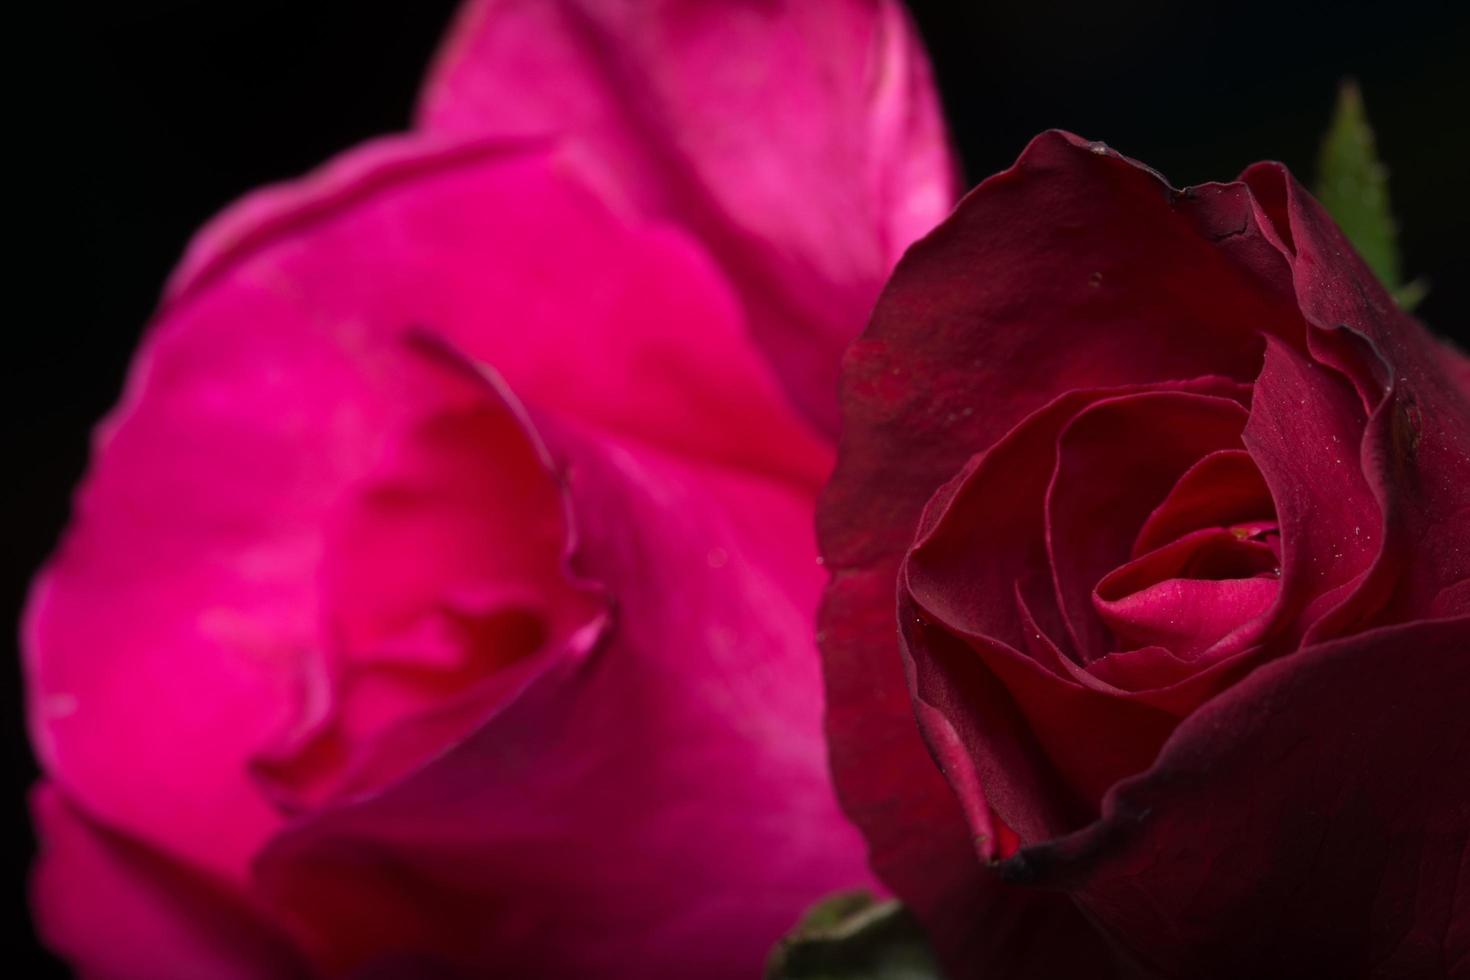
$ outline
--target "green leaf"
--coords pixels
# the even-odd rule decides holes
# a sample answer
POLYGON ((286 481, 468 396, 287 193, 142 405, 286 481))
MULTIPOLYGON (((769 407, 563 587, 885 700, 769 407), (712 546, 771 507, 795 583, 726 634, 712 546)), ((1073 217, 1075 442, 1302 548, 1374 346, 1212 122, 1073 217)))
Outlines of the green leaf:
POLYGON ((1316 195, 1373 271, 1405 309, 1414 306, 1426 291, 1423 282, 1404 284, 1397 242, 1397 231, 1389 201, 1387 168, 1380 162, 1359 89, 1354 81, 1346 80, 1340 86, 1333 118, 1319 151, 1316 195))
POLYGON ((914 918, 896 901, 878 901, 865 891, 838 892, 818 902, 774 948, 767 964, 765 980, 942 980, 927 941, 914 918))

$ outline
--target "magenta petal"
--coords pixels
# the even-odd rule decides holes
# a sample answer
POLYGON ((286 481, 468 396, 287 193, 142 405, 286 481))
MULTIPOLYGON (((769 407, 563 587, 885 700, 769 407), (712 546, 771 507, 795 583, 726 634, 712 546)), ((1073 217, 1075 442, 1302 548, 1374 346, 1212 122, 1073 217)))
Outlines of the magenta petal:
POLYGON ((1372 963, 1374 976, 1457 977, 1470 965, 1470 919, 1466 915, 1465 829, 1470 797, 1463 764, 1470 737, 1469 620, 1463 617, 1391 627, 1305 649, 1261 667, 1183 721, 1152 768, 1109 793, 1101 821, 1072 836, 1022 851, 1002 867, 1009 877, 1039 885, 1064 884, 1095 919, 1158 975, 1220 980, 1245 976, 1354 976, 1372 963))
POLYGON ((824 427, 835 432, 837 355, 864 323, 884 278, 905 247, 949 212, 957 193, 957 177, 926 60, 902 6, 889 0, 779 0, 775 3, 595 0, 472 0, 465 7, 432 72, 420 106, 420 125, 435 131, 545 137, 561 140, 610 199, 680 222, 711 244, 752 315, 752 332, 796 402, 824 427))
POLYGON ((482 141, 409 140, 367 148, 296 188, 264 193, 206 233, 143 348, 125 402, 103 429, 72 532, 35 590, 26 625, 33 726, 44 765, 69 795, 110 825, 241 890, 261 883, 320 966, 385 970, 427 947, 449 968, 528 975, 750 975, 804 907, 830 889, 869 883, 861 841, 837 810, 827 771, 811 619, 820 585, 809 511, 829 453, 792 413, 747 338, 739 307, 719 270, 684 232, 610 210, 553 155, 482 141), (532 432, 474 366, 492 361, 519 392, 537 400, 580 531, 575 573, 605 584, 616 599, 615 636, 605 640, 554 601, 552 526, 523 450, 532 432), (311 811, 328 721, 372 742, 324 807, 311 811), (476 661, 463 633, 513 647, 509 663, 476 661), (250 765, 285 799, 309 811, 285 825, 250 765), (370 679, 343 691, 348 668, 370 679))
MULTIPOLYGON (((33 727, 44 766, 69 795, 110 826, 240 887, 252 854, 283 820, 252 777, 266 768, 278 782, 314 783, 331 778, 330 765, 291 765, 296 731, 330 723, 344 753, 375 753, 377 736, 404 716, 425 710, 496 672, 502 637, 459 636, 441 648, 420 641, 402 652, 398 673, 364 692, 362 670, 373 667, 385 624, 439 617, 461 595, 508 587, 531 594, 549 640, 565 636, 602 615, 602 600, 565 579, 563 504, 521 421, 487 383, 407 335, 343 350, 341 336, 300 330, 287 339, 262 327, 236 345, 211 335, 209 320, 169 319, 151 352, 150 371, 108 437, 81 496, 77 522, 33 593, 26 633, 33 727), (391 487, 396 520, 382 514, 372 529, 392 544, 336 519, 365 496, 377 499, 391 487), (458 495, 479 490, 519 505, 519 513, 465 507, 458 495), (353 584, 344 589, 336 552, 351 559, 353 584), (497 466, 493 480, 469 462, 480 453, 497 466), (283 375, 279 364, 290 354, 300 371, 283 375), (391 563, 371 553, 381 546, 393 551, 391 563)), ((468 705, 437 744, 423 744, 377 769, 380 780, 423 760, 474 723, 474 705, 468 705)))
POLYGON ((1243 624, 1251 622, 1268 609, 1277 596, 1278 584, 1274 579, 1247 578, 1216 581, 1190 579, 1171 579, 1105 605, 1105 620, 1128 646, 1160 645, 1184 659, 1199 654, 1243 624))
POLYGON ((470 738, 428 767, 373 798, 313 815, 273 842, 259 865, 260 880, 326 966, 342 967, 396 948, 431 948, 468 970, 522 977, 747 977, 756 974, 771 943, 822 892, 867 881, 862 841, 840 815, 827 776, 817 666, 810 649, 810 618, 820 584, 804 496, 763 480, 689 466, 630 444, 604 443, 549 425, 584 534, 574 561, 579 572, 605 581, 618 600, 615 630, 578 670, 556 664, 470 738))
POLYGON ((822 444, 789 410, 768 365, 750 349, 746 323, 727 278, 700 242, 670 224, 621 215, 571 170, 565 157, 523 143, 482 137, 426 137, 382 139, 352 150, 301 180, 253 192, 201 230, 171 282, 163 313, 220 319, 249 300, 253 317, 337 319, 367 333, 425 327, 474 360, 492 364, 523 400, 557 405, 560 413, 682 453, 820 486, 828 467, 822 444), (699 343, 687 342, 696 324, 699 343))
MULTIPOLYGON (((70 533, 33 589, 25 635, 34 743, 49 774, 96 818, 229 880, 241 880, 250 857, 282 819, 249 776, 247 764, 297 721, 323 686, 318 657, 336 625, 325 613, 325 554, 348 497, 381 475, 395 433, 436 412, 441 388, 410 366, 402 338, 427 331, 472 359, 494 363, 517 390, 590 427, 711 464, 757 471, 805 496, 821 480, 827 452, 803 429, 746 339, 738 307, 717 271, 694 242, 673 229, 626 221, 542 154, 477 140, 445 148, 411 139, 357 150, 296 190, 274 191, 240 205, 248 232, 207 231, 199 265, 172 294, 138 357, 124 401, 102 428, 70 533)), ((408 638, 356 616, 353 635, 375 635, 384 654, 408 638)), ((462 571, 445 562, 422 582, 464 586, 462 571)), ((486 601, 474 581, 469 593, 451 597, 460 613, 486 601)), ((433 622, 410 623, 415 644, 433 633, 433 622)), ((413 534, 455 535, 429 522, 413 534)))
POLYGON ((31 884, 32 903, 39 933, 46 944, 66 958, 80 976, 90 978, 210 978, 214 980, 287 980, 309 976, 304 960, 252 910, 230 895, 229 889, 197 875, 116 834, 103 830, 72 807, 54 787, 43 785, 32 791, 31 808, 41 845, 31 884))
POLYGON ((595 584, 571 580, 564 565, 573 530, 545 451, 519 404, 496 377, 430 341, 411 334, 410 346, 426 363, 405 357, 399 372, 436 370, 441 402, 378 441, 374 463, 328 507, 322 532, 324 556, 319 570, 320 650, 301 653, 317 686, 299 723, 251 762, 278 799, 294 810, 343 794, 369 792, 425 762, 465 735, 560 649, 589 644, 606 621, 608 599, 595 584))
POLYGON ((1263 631, 1256 621, 1272 606, 1279 591, 1279 556, 1270 545, 1241 537, 1245 528, 1199 530, 1115 569, 1100 581, 1093 595, 1093 604, 1124 650, 1159 645, 1186 661, 1193 659, 1233 633, 1254 641, 1263 631))

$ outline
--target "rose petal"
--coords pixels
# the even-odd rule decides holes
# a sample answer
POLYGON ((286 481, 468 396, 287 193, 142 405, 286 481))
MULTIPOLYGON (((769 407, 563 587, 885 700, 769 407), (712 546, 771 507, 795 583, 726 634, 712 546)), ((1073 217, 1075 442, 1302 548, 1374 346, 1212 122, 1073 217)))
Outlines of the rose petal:
POLYGON ((1130 646, 1160 645, 1185 658, 1193 657, 1215 645, 1221 639, 1266 611, 1277 597, 1278 584, 1274 579, 1238 578, 1219 581, 1172 579, 1158 583, 1117 601, 1102 604, 1106 623, 1130 646))
POLYGON ((1470 672, 1464 669, 1470 621, 1465 617, 1390 627, 1305 649, 1262 667, 1183 721, 1150 771, 1123 783, 1107 796, 1102 820, 1071 837, 1024 849, 1002 867, 1011 879, 1037 885, 1066 884, 1083 906, 1147 966, 1162 975, 1221 979, 1260 975, 1358 975, 1368 963, 1376 976, 1453 976, 1470 964, 1465 855, 1470 786, 1463 777, 1463 760, 1470 743, 1470 672))
POLYGON ((717 466, 742 467, 809 494, 825 469, 825 452, 796 421, 749 347, 730 292, 697 246, 678 232, 623 221, 544 155, 481 141, 454 146, 402 140, 357 151, 296 191, 277 191, 246 233, 217 246, 173 293, 137 361, 124 402, 99 432, 96 456, 67 539, 34 588, 24 628, 34 741, 47 771, 99 819, 230 880, 241 880, 250 856, 281 819, 252 784, 245 764, 291 722, 313 680, 301 656, 321 641, 318 571, 331 517, 345 492, 373 474, 379 440, 426 405, 408 382, 398 338, 413 328, 429 331, 475 359, 495 362, 518 391, 556 406, 561 415, 717 466))
POLYGON ((1247 525, 1228 528, 1207 528, 1184 535, 1117 568, 1102 579, 1094 593, 1094 604, 1119 601, 1166 580, 1195 580, 1212 581, 1248 579, 1263 575, 1278 576, 1279 555, 1272 544, 1253 536, 1251 531, 1274 538, 1274 525, 1247 525))
POLYGON ((556 665, 466 741, 436 762, 375 797, 312 816, 275 841, 260 862, 260 878, 327 967, 336 969, 396 948, 431 948, 477 975, 492 971, 517 976, 754 976, 771 944, 824 890, 867 880, 862 843, 837 810, 826 772, 817 668, 810 651, 810 616, 819 585, 805 495, 756 478, 696 468, 636 445, 587 440, 582 433, 548 424, 548 436, 562 464, 584 534, 576 559, 578 571, 606 582, 619 601, 616 629, 580 671, 556 665))
POLYGON ((522 398, 546 403, 602 427, 721 464, 755 468, 820 487, 830 467, 820 441, 788 410, 769 368, 751 351, 735 296, 700 244, 666 223, 650 223, 617 215, 561 157, 527 144, 488 138, 385 138, 360 146, 298 181, 253 192, 209 223, 196 237, 170 283, 162 314, 187 305, 206 288, 261 293, 267 280, 303 281, 296 293, 257 298, 298 308, 314 303, 323 317, 372 315, 372 324, 428 327, 470 357, 492 364, 522 398), (699 344, 686 342, 692 323, 699 329, 699 344))
MULTIPOLYGON (((418 467, 420 489, 443 498, 461 489, 442 485, 465 474, 425 471, 395 436, 474 416, 485 444, 453 447, 456 454, 497 452, 508 469, 525 436, 517 419, 497 420, 485 389, 424 358, 414 345, 386 334, 372 347, 343 350, 338 337, 299 330, 289 341, 263 327, 232 345, 210 330, 236 321, 174 318, 153 347, 148 376, 108 440, 82 497, 80 519, 36 590, 28 624, 32 706, 38 749, 49 772, 108 824, 239 885, 253 851, 282 821, 250 779, 255 763, 293 729, 365 708, 360 697, 347 700, 328 675, 351 667, 359 598, 381 611, 384 576, 400 587, 413 575, 444 590, 502 580, 507 571, 471 553, 446 554, 444 540, 497 538, 502 549, 533 554, 540 567, 520 584, 537 590, 546 621, 564 636, 595 614, 595 604, 566 583, 552 582, 564 549, 558 492, 545 476, 525 486, 519 502, 543 505, 514 524, 502 513, 490 528, 473 511, 440 509, 433 524, 410 525, 396 542, 394 563, 356 569, 364 596, 323 590, 336 514, 384 465, 418 467), (282 376, 278 359, 290 354, 299 370, 282 376)), ((403 684, 367 718, 348 719, 363 742, 411 711, 445 697, 455 689, 420 692, 403 684)), ((326 763, 277 778, 329 779, 336 766, 326 763)), ((433 650, 418 667, 444 676, 433 650)), ((400 597, 418 599, 414 611, 433 611, 434 596, 400 597)), ((401 754, 391 769, 417 761, 401 754)))
POLYGON ((864 323, 882 282, 904 248, 948 213, 957 194, 957 175, 924 54, 900 4, 887 0, 781 0, 777 3, 596 0, 475 0, 467 3, 431 74, 420 108, 420 125, 438 131, 550 137, 563 140, 610 198, 691 227, 731 272, 752 316, 751 331, 796 402, 828 431, 836 430, 837 355, 864 323))
POLYGON ((1124 645, 1122 649, 1160 645, 1189 662, 1209 650, 1217 655, 1220 642, 1235 634, 1237 650, 1260 635, 1256 621, 1273 606, 1279 591, 1279 555, 1266 543, 1241 538, 1242 528, 1197 531, 1120 567, 1103 578, 1093 594, 1093 602, 1103 620, 1124 645))
POLYGON ((1448 341, 1444 341, 1445 353, 1449 361, 1449 369, 1465 397, 1470 398, 1470 356, 1448 341))
MULTIPOLYGON (((1146 767, 1174 725, 1173 716, 1140 700, 1121 700, 1049 668, 990 636, 964 633, 953 625, 934 621, 917 601, 903 597, 899 609, 904 656, 912 661, 914 697, 940 714, 955 737, 939 738, 926 714, 918 716, 932 751, 945 771, 965 766, 979 773, 974 791, 1027 843, 1069 832, 1094 818, 1101 796, 1115 782, 1146 767)), ((978 809, 977 801, 961 801, 969 812, 978 809)))
MULTIPOLYGON (((1087 677, 1100 684, 1104 684, 1121 695, 1130 692, 1143 691, 1147 692, 1170 691, 1200 677, 1199 665, 1162 646, 1145 646, 1137 649, 1113 652, 1091 662, 1077 671, 1079 679, 1087 684, 1087 677)), ((1181 717, 1196 706, 1204 698, 1193 696, 1183 698, 1172 696, 1165 699, 1150 697, 1145 701, 1181 717)))
POLYGON ((1144 166, 1069 134, 1050 132, 1036 138, 1012 168, 987 180, 964 200, 953 216, 911 249, 892 277, 865 335, 850 348, 844 365, 844 435, 837 472, 826 494, 824 549, 829 561, 845 567, 882 554, 895 555, 908 544, 924 502, 976 452, 993 444, 1024 417, 1068 390, 1175 380, 1219 373, 1248 383, 1260 368, 1260 331, 1296 338, 1302 330, 1284 259, 1260 231, 1249 195, 1241 185, 1206 185, 1177 192, 1144 166), (1066 215, 1066 221, 1037 224, 1037 214, 1066 215))
POLYGON ((1056 673, 1070 677, 1084 687, 1120 700, 1148 706, 1178 717, 1183 717, 1208 698, 1252 669, 1265 654, 1264 648, 1248 646, 1253 637, 1247 636, 1235 643, 1239 629, 1193 659, 1184 659, 1164 647, 1155 645, 1111 653, 1083 665, 1061 654, 1036 626, 1018 591, 1018 604, 1028 628, 1028 650, 1033 658, 1057 665, 1056 673), (1038 648, 1049 655, 1044 658, 1038 655, 1038 648))
POLYGON ((303 651, 305 676, 315 683, 302 717, 281 742, 251 760, 278 802, 295 811, 333 797, 376 790, 456 742, 560 652, 585 650, 605 624, 607 599, 593 584, 568 580, 564 564, 570 536, 565 500, 550 472, 544 450, 515 399, 496 379, 429 341, 418 341, 427 365, 404 359, 400 372, 437 368, 440 388, 460 385, 459 402, 437 408, 382 441, 368 471, 331 506, 322 533, 320 650, 303 651))
POLYGON ((1343 598, 1341 593, 1362 576, 1377 553, 1382 533, 1381 518, 1357 454, 1365 419, 1347 379, 1273 340, 1268 346, 1265 364, 1255 386, 1250 417, 1243 439, 1275 499, 1282 551, 1282 580, 1277 609, 1273 613, 1277 634, 1284 630, 1294 642, 1316 618, 1343 598))
POLYGON ((1148 517, 1133 546, 1132 555, 1136 558, 1190 532, 1209 527, 1224 527, 1274 518, 1274 503, 1257 467, 1247 451, 1237 449, 1217 451, 1204 457, 1180 478, 1169 494, 1148 517))
POLYGON ((1464 359, 1396 305, 1326 213, 1279 164, 1257 164, 1242 176, 1258 196, 1277 202, 1275 224, 1279 236, 1287 240, 1295 288, 1303 314, 1313 328, 1307 339, 1316 357, 1356 379, 1374 378, 1365 404, 1371 414, 1361 450, 1365 473, 1385 520, 1380 554, 1352 597, 1320 623, 1312 635, 1324 638, 1357 629, 1425 617, 1460 614, 1470 610, 1470 536, 1464 516, 1470 512, 1470 398, 1464 359))
POLYGON ((54 787, 42 784, 32 792, 31 809, 41 842, 31 885, 32 905, 41 938, 85 978, 139 978, 207 977, 222 980, 283 980, 308 976, 305 961, 253 911, 231 896, 229 889, 191 872, 130 841, 100 828, 72 807, 54 787))

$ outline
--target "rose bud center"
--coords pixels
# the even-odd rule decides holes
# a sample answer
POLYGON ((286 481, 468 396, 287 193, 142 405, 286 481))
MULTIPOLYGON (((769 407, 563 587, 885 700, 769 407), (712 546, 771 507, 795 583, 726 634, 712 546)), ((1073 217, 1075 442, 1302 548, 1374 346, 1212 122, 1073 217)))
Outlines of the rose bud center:
POLYGON ((1159 645, 1184 658, 1200 657, 1241 627, 1268 612, 1280 589, 1280 539, 1270 495, 1252 459, 1242 450, 1222 450, 1207 455, 1185 473, 1144 523, 1134 544, 1131 559, 1103 577, 1093 593, 1093 604, 1122 650, 1159 645))

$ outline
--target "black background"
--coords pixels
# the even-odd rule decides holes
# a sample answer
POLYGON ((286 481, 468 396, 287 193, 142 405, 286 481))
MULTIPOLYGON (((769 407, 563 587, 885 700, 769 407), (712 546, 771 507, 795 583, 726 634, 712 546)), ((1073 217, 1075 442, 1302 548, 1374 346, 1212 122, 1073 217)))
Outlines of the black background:
MULTIPOLYGON (((33 231, 13 234, 24 255, 8 285, 5 436, 8 477, 0 481, 10 527, 0 591, 9 623, 16 621, 28 577, 51 547, 66 517, 69 492, 84 466, 89 428, 117 396, 128 357, 165 277, 193 229, 224 204, 253 186, 294 176, 368 136, 405 127, 423 68, 454 6, 453 0, 252 0, 134 0, 89 8, 60 4, 65 20, 17 40, 38 63, 15 83, 16 101, 37 117, 19 159, 28 176, 12 185, 12 214, 30 206, 40 212, 33 231)), ((1441 333, 1470 339, 1470 286, 1467 282, 1470 152, 1470 40, 1463 3, 1234 3, 1226 7, 1147 0, 1078 3, 1034 0, 1021 3, 916 2, 911 5, 933 56, 954 133, 972 182, 1008 164, 1036 131, 1058 125, 1101 140, 1162 170, 1176 185, 1231 177, 1254 159, 1279 158, 1307 179, 1339 78, 1359 79, 1391 176, 1407 271, 1432 283, 1420 315, 1441 333)), ((23 902, 23 869, 32 851, 22 794, 36 773, 24 740, 18 672, 1 671, 11 789, 6 796, 9 850, 17 859, 7 898, 23 902)))

